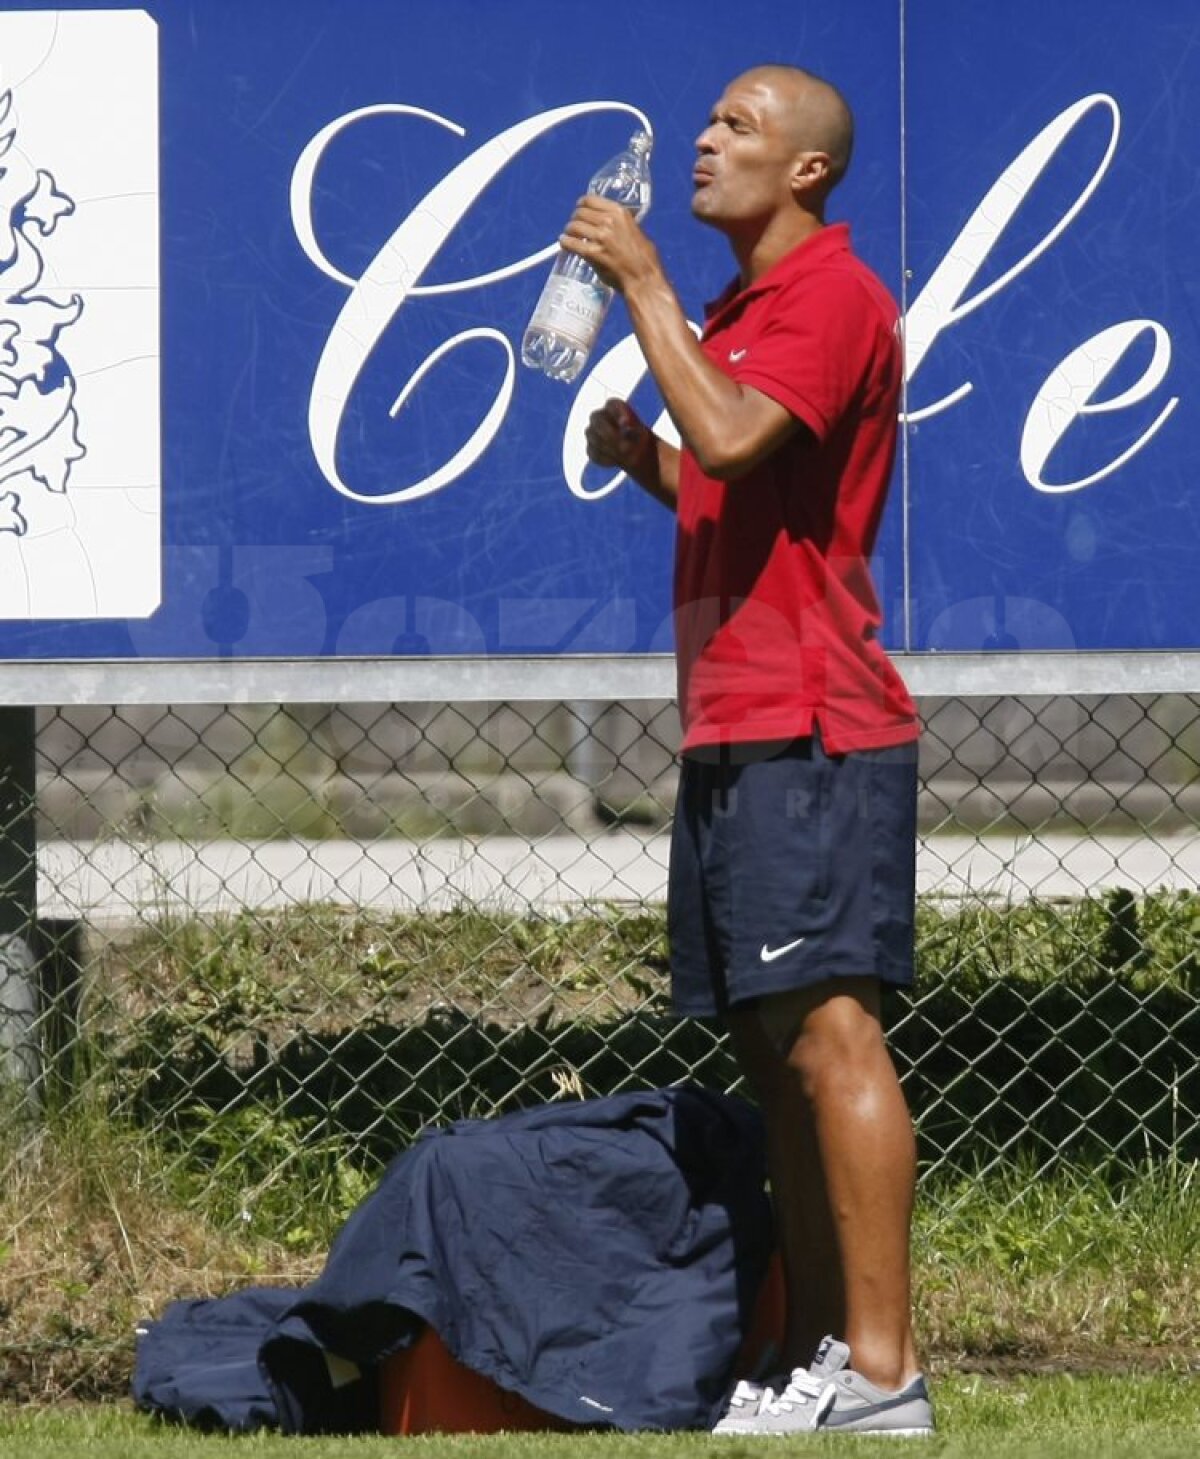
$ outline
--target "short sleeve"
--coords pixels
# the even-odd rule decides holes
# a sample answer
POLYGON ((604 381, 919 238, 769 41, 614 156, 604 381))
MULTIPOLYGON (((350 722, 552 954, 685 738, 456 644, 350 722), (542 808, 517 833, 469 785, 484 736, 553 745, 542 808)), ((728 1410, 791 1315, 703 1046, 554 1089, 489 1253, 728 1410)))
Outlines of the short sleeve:
POLYGON ((894 324, 860 279, 847 270, 819 270, 772 295, 763 327, 732 372, 734 379, 769 396, 806 425, 820 442, 825 440, 850 407, 857 402, 876 368, 881 352, 900 348, 894 336, 894 324))

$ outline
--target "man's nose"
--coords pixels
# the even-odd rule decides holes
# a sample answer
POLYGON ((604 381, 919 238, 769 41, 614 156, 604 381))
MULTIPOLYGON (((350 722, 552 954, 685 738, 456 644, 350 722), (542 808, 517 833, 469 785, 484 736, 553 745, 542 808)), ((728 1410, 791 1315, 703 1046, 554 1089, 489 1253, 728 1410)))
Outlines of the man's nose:
POLYGON ((716 151, 716 145, 713 133, 714 129, 710 126, 704 129, 695 140, 695 146, 699 154, 710 154, 716 151))

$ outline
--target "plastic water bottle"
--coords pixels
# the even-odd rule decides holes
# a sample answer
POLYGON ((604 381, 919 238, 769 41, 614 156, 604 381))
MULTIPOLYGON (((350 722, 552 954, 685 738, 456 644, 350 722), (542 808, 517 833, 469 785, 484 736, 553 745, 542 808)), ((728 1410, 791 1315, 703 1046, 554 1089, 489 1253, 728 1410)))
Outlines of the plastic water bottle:
MULTIPOLYGON (((556 380, 571 382, 578 376, 592 350, 614 293, 583 258, 564 250, 560 250, 523 337, 522 362, 556 380)), ((639 221, 650 208, 651 190, 649 163, 652 138, 641 129, 632 136, 628 148, 607 161, 589 181, 587 192, 612 199, 629 209, 639 221)))

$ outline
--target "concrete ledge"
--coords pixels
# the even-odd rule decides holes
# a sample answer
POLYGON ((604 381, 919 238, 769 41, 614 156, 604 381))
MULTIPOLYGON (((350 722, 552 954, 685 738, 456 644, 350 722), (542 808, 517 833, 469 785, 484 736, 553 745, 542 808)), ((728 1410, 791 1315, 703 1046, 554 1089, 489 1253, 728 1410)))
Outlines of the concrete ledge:
MULTIPOLYGON (((671 654, 578 656, 272 660, 248 659, 177 661, 133 660, 0 663, 0 702, 11 705, 308 703, 487 702, 554 699, 628 701, 670 699, 675 693, 674 663, 671 654)), ((894 653, 893 657, 915 696, 965 696, 1200 693, 1200 651, 894 653)))

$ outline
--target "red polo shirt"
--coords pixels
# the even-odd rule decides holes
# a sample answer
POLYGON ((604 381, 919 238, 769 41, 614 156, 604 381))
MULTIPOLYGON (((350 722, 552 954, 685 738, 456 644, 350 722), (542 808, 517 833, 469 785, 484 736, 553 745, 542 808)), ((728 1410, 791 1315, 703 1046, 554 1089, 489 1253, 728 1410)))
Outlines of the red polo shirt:
POLYGON ((724 373, 780 403, 804 425, 775 452, 736 482, 709 479, 686 448, 680 460, 675 587, 677 659, 684 750, 725 743, 785 739, 811 734, 814 720, 830 753, 897 744, 917 737, 915 709, 899 675, 876 639, 882 616, 868 569, 894 460, 902 371, 896 305, 881 281, 851 253, 848 226, 838 223, 814 233, 745 290, 733 284, 709 309, 701 348, 724 373))

